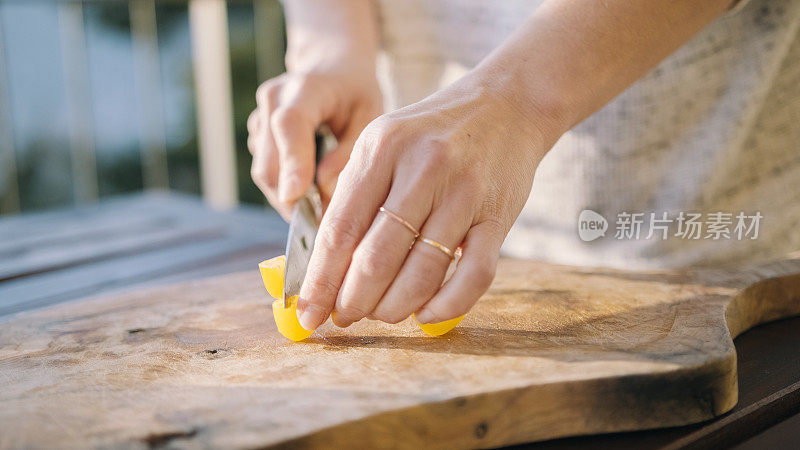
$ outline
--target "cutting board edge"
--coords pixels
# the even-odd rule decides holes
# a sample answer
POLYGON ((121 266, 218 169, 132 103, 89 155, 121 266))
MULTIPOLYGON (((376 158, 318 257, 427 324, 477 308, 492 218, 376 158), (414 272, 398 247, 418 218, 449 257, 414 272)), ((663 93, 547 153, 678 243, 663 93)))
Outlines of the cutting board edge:
POLYGON ((726 307, 725 314, 726 324, 732 338, 735 338, 748 330, 772 321, 784 319, 800 315, 800 273, 793 273, 766 278, 755 282, 741 289, 731 300, 726 307))
MULTIPOLYGON (((485 448, 541 441, 565 437, 674 427, 710 420, 731 410, 738 401, 738 380, 735 351, 730 351, 716 360, 703 364, 666 371, 621 377, 611 376, 591 379, 532 385, 479 393, 384 412, 364 418, 331 426, 309 434, 275 444, 274 448, 338 448, 345 446, 360 448, 388 447, 395 448, 485 448), (583 403, 571 405, 570 411, 578 415, 573 417, 563 416, 560 423, 548 423, 542 426, 526 426, 536 421, 510 420, 502 414, 507 408, 497 404, 510 405, 514 403, 541 404, 542 398, 557 399, 559 394, 575 395, 574 390, 580 390, 583 403), (409 429, 409 439, 398 444, 397 432, 404 429, 409 429), (432 438, 436 433, 445 430, 452 435, 450 439, 432 438), (353 436, 370 436, 371 440, 353 444, 353 436), (692 390, 680 392, 686 384, 697 386, 692 390), (496 417, 490 417, 484 412, 496 408, 496 417), (603 413, 616 407, 620 413, 607 415, 603 413), (659 398, 647 400, 652 392, 659 392, 659 398), (683 415, 674 415, 679 410, 683 415)), ((531 410, 530 417, 553 417, 553 411, 531 410)))

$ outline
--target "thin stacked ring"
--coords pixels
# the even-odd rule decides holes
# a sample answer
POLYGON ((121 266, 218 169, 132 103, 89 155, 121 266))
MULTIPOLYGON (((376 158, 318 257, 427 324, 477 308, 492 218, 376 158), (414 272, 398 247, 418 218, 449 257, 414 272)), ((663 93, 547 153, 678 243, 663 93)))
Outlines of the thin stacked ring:
POLYGON ((389 217, 398 222, 404 226, 410 231, 414 234, 415 239, 419 237, 419 233, 414 226, 404 219, 398 215, 382 206, 379 209, 380 212, 386 213, 389 217))
POLYGON ((416 240, 432 246, 443 252, 445 254, 452 260, 455 256, 454 252, 444 245, 434 240, 424 237, 420 237, 416 240))
POLYGON ((455 254, 451 249, 440 243, 434 240, 421 236, 415 227, 410 223, 397 214, 381 206, 378 211, 384 213, 388 216, 402 225, 414 234, 415 240, 435 247, 446 255, 451 259, 455 258, 455 254))

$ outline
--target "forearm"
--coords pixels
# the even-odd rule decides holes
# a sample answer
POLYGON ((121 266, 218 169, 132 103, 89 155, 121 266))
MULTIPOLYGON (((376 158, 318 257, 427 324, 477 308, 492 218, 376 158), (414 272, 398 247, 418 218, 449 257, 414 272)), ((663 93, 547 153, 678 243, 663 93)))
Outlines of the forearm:
POLYGON ((478 66, 467 78, 489 87, 507 98, 528 117, 543 118, 550 133, 561 134, 600 108, 702 29, 730 6, 731 0, 711 0, 699 2, 692 0, 618 0, 608 1, 586 0, 549 0, 538 8, 522 27, 478 66))
POLYGON ((344 64, 360 66, 367 70, 373 70, 378 47, 377 27, 372 0, 285 0, 285 8, 288 40, 286 60, 288 70, 301 71, 344 64))

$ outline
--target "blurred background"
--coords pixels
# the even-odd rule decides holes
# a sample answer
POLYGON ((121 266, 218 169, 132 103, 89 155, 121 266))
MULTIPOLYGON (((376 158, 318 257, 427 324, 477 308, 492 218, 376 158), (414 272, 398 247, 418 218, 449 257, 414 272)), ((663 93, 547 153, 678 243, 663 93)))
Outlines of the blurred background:
POLYGON ((88 204, 116 195, 162 189, 201 195, 210 206, 223 210, 241 203, 266 203, 249 177, 250 156, 246 146, 246 118, 255 106, 254 92, 259 83, 284 71, 285 32, 282 11, 278 0, 0 0, 0 216, 88 204))

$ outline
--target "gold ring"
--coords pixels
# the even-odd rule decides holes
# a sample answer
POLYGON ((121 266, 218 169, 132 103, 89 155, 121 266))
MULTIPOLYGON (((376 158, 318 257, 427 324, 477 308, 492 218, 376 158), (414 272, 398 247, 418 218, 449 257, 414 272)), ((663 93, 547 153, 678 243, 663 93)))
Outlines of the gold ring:
POLYGON ((454 254, 452 250, 440 243, 431 239, 424 237, 419 237, 418 240, 419 241, 432 246, 438 249, 444 253, 450 258, 452 259, 454 258, 454 254))
POLYGON ((419 237, 419 233, 414 226, 404 219, 398 215, 382 206, 379 209, 379 211, 387 214, 391 218, 398 222, 404 226, 413 233, 415 238, 419 237))

